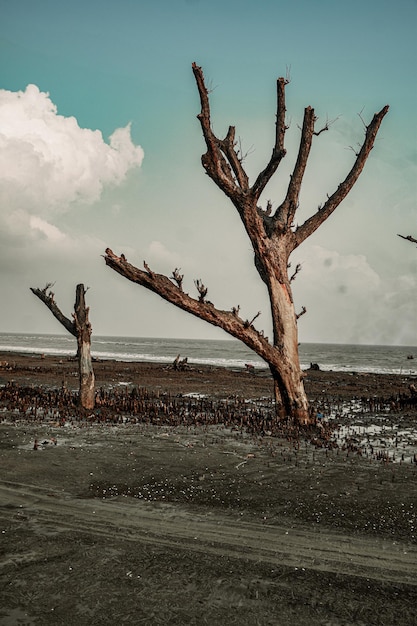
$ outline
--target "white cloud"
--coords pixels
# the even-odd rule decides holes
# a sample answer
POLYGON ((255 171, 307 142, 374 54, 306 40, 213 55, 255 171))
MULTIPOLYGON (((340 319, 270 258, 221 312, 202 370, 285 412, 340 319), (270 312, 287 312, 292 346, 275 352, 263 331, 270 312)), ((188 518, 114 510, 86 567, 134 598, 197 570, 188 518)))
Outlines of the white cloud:
POLYGON ((400 343, 412 345, 415 343, 415 312, 417 305, 417 281, 411 274, 403 273, 393 277, 381 275, 371 266, 366 256, 351 254, 344 255, 320 246, 306 246, 303 251, 302 264, 302 271, 295 280, 294 289, 298 309, 305 304, 308 313, 299 320, 300 337, 309 337, 310 342, 315 340, 343 343, 380 343, 391 344, 400 343))
POLYGON ((313 279, 316 284, 315 287, 317 289, 342 293, 349 294, 372 290, 379 287, 381 281, 378 275, 370 266, 365 255, 357 254, 351 254, 343 255, 334 250, 329 250, 319 246, 311 246, 310 251, 308 253, 308 259, 303 268, 306 276, 309 280, 313 279))
POLYGON ((44 274, 53 271, 63 275, 79 262, 85 265, 87 258, 93 258, 106 247, 95 227, 98 207, 92 205, 102 198, 103 189, 110 187, 118 188, 131 170, 140 166, 144 157, 142 148, 133 144, 130 134, 130 125, 115 130, 106 144, 100 132, 80 127, 75 117, 65 117, 57 113, 57 108, 47 93, 43 93, 34 85, 29 85, 25 91, 15 92, 0 90, 0 271, 7 281, 8 272, 33 275, 41 267, 44 274), (77 218, 72 214, 77 209, 77 218), (85 210, 90 208, 88 217, 85 210))
POLYGON ((109 145, 104 141, 100 131, 81 128, 74 117, 65 117, 58 114, 57 109, 47 93, 43 93, 34 85, 28 85, 25 91, 13 92, 0 89, 0 197, 2 201, 3 219, 9 220, 14 211, 21 209, 30 214, 45 217, 68 211, 74 202, 90 204, 98 200, 105 186, 118 185, 124 180, 129 170, 141 165, 144 156, 142 148, 133 144, 130 135, 130 124, 125 128, 116 129, 109 139, 109 145))
POLYGON ((60 231, 57 227, 36 216, 30 216, 30 226, 33 230, 41 232, 45 237, 51 241, 56 242, 62 242, 66 240, 66 235, 60 231))
POLYGON ((173 270, 175 266, 176 268, 181 262, 181 258, 179 254, 171 252, 162 242, 155 240, 149 244, 148 249, 149 258, 152 263, 163 265, 164 266, 157 269, 155 267, 155 271, 162 273, 165 271, 169 271, 171 270, 166 270, 167 266, 173 270))

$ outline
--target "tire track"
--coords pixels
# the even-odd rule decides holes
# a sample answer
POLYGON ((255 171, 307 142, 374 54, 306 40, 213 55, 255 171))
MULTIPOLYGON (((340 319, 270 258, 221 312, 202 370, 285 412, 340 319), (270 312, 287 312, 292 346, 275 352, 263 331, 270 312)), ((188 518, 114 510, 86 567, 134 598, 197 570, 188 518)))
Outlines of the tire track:
POLYGON ((0 483, 0 510, 3 516, 13 522, 17 511, 25 517, 26 521, 37 533, 46 534, 53 532, 76 532, 110 539, 115 538, 133 542, 138 542, 208 553, 214 555, 282 565, 294 568, 303 568, 413 585, 417 586, 417 547, 380 538, 350 536, 319 529, 296 528, 233 520, 230 516, 191 512, 178 505, 117 498, 106 500, 77 499, 65 493, 23 484, 4 481, 0 483))

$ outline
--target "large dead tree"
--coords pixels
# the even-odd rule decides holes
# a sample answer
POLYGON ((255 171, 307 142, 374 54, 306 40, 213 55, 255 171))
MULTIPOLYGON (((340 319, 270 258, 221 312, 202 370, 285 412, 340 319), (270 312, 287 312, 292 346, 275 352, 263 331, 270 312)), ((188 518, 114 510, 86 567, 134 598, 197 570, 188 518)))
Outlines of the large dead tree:
POLYGON ((86 291, 83 284, 76 285, 76 299, 72 316, 72 320, 66 317, 57 305, 55 301, 54 293, 49 288, 53 285, 49 283, 43 289, 35 288, 30 289, 49 309, 57 320, 65 327, 67 331, 75 337, 77 341, 77 356, 79 371, 79 403, 82 408, 86 410, 90 410, 94 408, 95 402, 95 380, 91 356, 91 337, 92 329, 89 319, 89 309, 86 305, 85 300, 85 295, 86 291))
POLYGON ((301 225, 294 225, 303 178, 314 137, 328 129, 328 124, 317 131, 315 110, 309 106, 305 109, 298 154, 285 197, 273 214, 270 201, 261 209, 260 197, 285 155, 284 139, 287 128, 286 119, 285 91, 288 81, 282 77, 277 80, 277 99, 275 141, 270 160, 251 185, 242 163, 243 159, 235 134, 235 127, 230 126, 224 139, 216 137, 211 126, 209 95, 201 68, 194 63, 192 67, 200 98, 201 111, 198 115, 207 150, 202 157, 202 164, 207 174, 231 201, 237 210, 253 247, 255 266, 268 291, 272 315, 273 333, 272 342, 253 326, 254 319, 246 320, 240 317, 238 306, 229 311, 219 309, 206 299, 207 289, 200 280, 195 282, 199 295, 198 300, 183 292, 183 277, 176 268, 170 277, 155 273, 144 262, 144 271, 126 262, 124 255, 118 257, 110 249, 106 250, 105 261, 107 265, 126 278, 147 288, 178 307, 224 330, 247 345, 267 362, 272 373, 277 410, 280 415, 291 417, 302 423, 308 423, 311 419, 299 361, 297 321, 300 315, 295 312, 291 287, 291 282, 298 270, 289 275, 289 258, 292 252, 310 236, 329 217, 350 191, 358 178, 373 146, 381 123, 388 110, 388 105, 374 115, 366 130, 364 140, 345 179, 314 214, 301 225))

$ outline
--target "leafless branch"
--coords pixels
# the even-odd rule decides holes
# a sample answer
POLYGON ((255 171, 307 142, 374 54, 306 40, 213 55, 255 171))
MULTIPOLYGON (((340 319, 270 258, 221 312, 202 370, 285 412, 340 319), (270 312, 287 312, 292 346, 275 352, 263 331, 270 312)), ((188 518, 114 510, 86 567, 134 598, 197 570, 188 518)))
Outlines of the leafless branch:
POLYGON ((245 322, 245 326, 247 327, 251 327, 252 326, 254 321, 261 315, 261 311, 259 311, 253 318, 251 321, 246 320, 245 322))
POLYGON ((106 265, 129 280, 148 289, 174 305, 215 326, 221 328, 234 337, 244 342, 248 347, 256 352, 269 363, 275 350, 266 338, 261 337, 255 329, 246 326, 244 322, 236 313, 239 307, 233 311, 223 311, 213 306, 206 306, 210 303, 198 300, 179 290, 167 276, 156 273, 152 276, 147 272, 127 263, 123 263, 119 257, 108 247, 104 257, 106 265))
POLYGON ((202 279, 196 279, 194 282, 197 289, 199 293, 199 301, 204 303, 208 290, 204 285, 201 280, 202 279))
POLYGON ((202 157, 202 164, 207 173, 221 190, 230 198, 236 198, 244 191, 248 190, 249 186, 248 178, 234 149, 235 139, 235 128, 231 125, 226 136, 222 141, 212 131, 211 124, 210 103, 202 69, 193 62, 192 67, 200 97, 201 111, 197 117, 200 122, 207 149, 207 151, 202 157))
POLYGON ((358 157, 360 151, 361 145, 358 141, 357 145, 359 149, 359 150, 354 148, 353 146, 348 146, 348 148, 346 149, 352 150, 356 157, 358 157))
POLYGON ((252 187, 253 196, 257 201, 265 187, 277 169, 281 161, 286 156, 286 151, 284 145, 285 133, 287 129, 285 121, 286 110, 285 101, 285 88, 288 81, 282 77, 277 79, 277 100, 276 119, 275 142, 270 160, 264 169, 258 176, 252 187))
POLYGON ((358 116, 362 122, 363 125, 366 130, 367 127, 366 123, 362 115, 363 112, 365 107, 363 107, 361 111, 358 114, 358 116))
POLYGON ((319 131, 315 131, 313 134, 316 136, 318 136, 323 132, 329 130, 330 126, 334 123, 336 122, 339 117, 339 116, 335 118, 331 120, 330 121, 327 117, 324 127, 322 127, 319 131))
POLYGON ((213 80, 211 79, 210 78, 208 84, 207 89, 207 93, 210 94, 214 92, 217 89, 218 85, 214 86, 213 85, 213 80))
POLYGON ((296 318, 297 320, 303 315, 307 312, 307 310, 305 306, 303 306, 300 312, 301 313, 296 314, 296 318))
POLYGON ((414 243, 417 243, 417 239, 410 235, 406 236, 404 236, 400 234, 398 234, 398 236, 404 239, 414 243))
POLYGON ((76 337, 77 335, 75 322, 72 321, 64 315, 56 303, 54 299, 54 295, 50 290, 48 294, 47 291, 54 283, 47 283, 43 289, 35 288, 29 288, 49 309, 54 316, 66 329, 69 332, 76 337))
POLYGON ((311 148, 314 131, 314 126, 316 119, 313 107, 308 106, 304 112, 304 117, 298 154, 296 163, 293 170, 288 187, 286 197, 275 213, 276 218, 283 223, 290 225, 292 222, 299 203, 299 196, 302 182, 311 148))
MULTIPOLYGON (((143 264, 143 265, 146 271, 151 277, 153 276, 153 272, 152 271, 144 259, 143 264)), ((122 259, 122 257, 120 257, 123 262, 126 259, 122 259)))
POLYGON ((374 114, 373 118, 367 127, 364 141, 357 155, 354 163, 350 171, 342 183, 340 183, 336 191, 330 195, 320 211, 316 212, 299 227, 294 234, 293 249, 299 245, 309 236, 329 217, 350 191, 364 168, 367 159, 373 147, 379 129, 383 119, 390 108, 386 104, 379 112, 374 114))
POLYGON ((54 286, 55 284, 55 282, 47 283, 43 289, 42 288, 43 293, 45 293, 46 295, 47 290, 54 286))
POLYGON ((243 163, 246 158, 251 154, 254 152, 254 147, 252 144, 250 147, 246 152, 243 152, 242 139, 239 137, 237 142, 236 143, 237 148, 236 153, 240 163, 243 163))
POLYGON ((290 278, 290 282, 291 282, 295 279, 297 274, 301 271, 302 267, 302 266, 299 262, 296 266, 294 273, 292 274, 290 278))
POLYGON ((182 284, 184 276, 184 275, 179 273, 179 269, 177 268, 175 268, 171 277, 171 279, 175 281, 180 290, 183 291, 182 284))

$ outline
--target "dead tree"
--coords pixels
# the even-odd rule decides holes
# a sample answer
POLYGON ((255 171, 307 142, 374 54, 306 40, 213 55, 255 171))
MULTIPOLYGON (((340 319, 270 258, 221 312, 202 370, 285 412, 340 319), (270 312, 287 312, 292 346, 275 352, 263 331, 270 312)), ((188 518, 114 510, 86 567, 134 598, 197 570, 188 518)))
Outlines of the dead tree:
POLYGON ((91 356, 91 337, 92 329, 89 320, 89 309, 85 303, 85 295, 86 291, 83 284, 76 285, 76 299, 71 320, 65 316, 55 302, 54 295, 50 288, 53 284, 49 283, 43 289, 31 288, 31 290, 49 309, 57 320, 65 327, 67 331, 75 337, 77 341, 77 358, 79 370, 79 403, 82 408, 86 410, 90 410, 94 408, 95 402, 95 380, 91 356))
POLYGON ((147 288, 178 307, 224 330, 247 345, 268 363, 274 382, 274 392, 278 414, 307 424, 311 419, 299 361, 297 319, 294 307, 291 285, 294 274, 288 278, 289 256, 301 244, 329 217, 350 191, 362 171, 388 107, 375 114, 366 129, 364 141, 346 178, 316 211, 303 224, 295 226, 295 217, 299 202, 300 191, 313 139, 329 127, 328 123, 318 131, 315 126, 317 119, 313 108, 309 106, 305 109, 298 154, 285 197, 273 214, 271 201, 267 202, 265 209, 260 207, 260 197, 285 155, 284 139, 287 128, 286 121, 285 89, 288 81, 282 77, 277 80, 277 99, 275 141, 269 162, 252 183, 243 167, 234 127, 230 126, 225 137, 221 139, 214 134, 211 125, 209 95, 201 68, 194 63, 192 67, 200 98, 201 111, 198 115, 207 150, 202 157, 202 165, 208 175, 230 200, 238 212, 253 248, 255 266, 268 291, 272 316, 273 332, 272 343, 248 321, 239 317, 239 308, 233 307, 231 311, 220 310, 205 298, 207 290, 200 280, 195 283, 200 296, 196 299, 183 292, 182 285, 175 284, 167 277, 151 271, 145 262, 143 271, 107 249, 105 259, 107 265, 128 279, 147 288))

